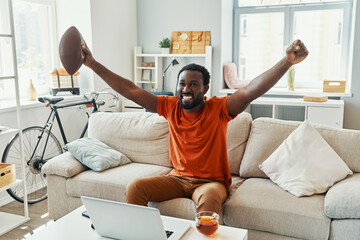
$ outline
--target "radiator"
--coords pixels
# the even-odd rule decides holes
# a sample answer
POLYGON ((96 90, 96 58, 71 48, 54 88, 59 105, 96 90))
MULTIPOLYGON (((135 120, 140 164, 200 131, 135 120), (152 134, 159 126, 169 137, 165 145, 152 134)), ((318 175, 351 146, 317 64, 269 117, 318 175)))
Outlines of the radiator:
POLYGON ((261 117, 267 117, 271 118, 273 117, 273 113, 275 114, 274 118, 280 119, 283 120, 300 121, 304 121, 305 119, 305 107, 303 106, 277 106, 276 111, 274 111, 273 106, 274 105, 267 105, 251 104, 250 109, 250 113, 253 119, 255 119, 261 117))

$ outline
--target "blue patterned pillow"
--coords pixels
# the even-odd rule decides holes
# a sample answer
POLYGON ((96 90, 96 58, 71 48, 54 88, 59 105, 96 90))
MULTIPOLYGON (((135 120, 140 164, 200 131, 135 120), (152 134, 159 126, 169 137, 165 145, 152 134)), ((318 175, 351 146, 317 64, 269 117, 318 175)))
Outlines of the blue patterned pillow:
POLYGON ((78 160, 83 164, 91 169, 95 171, 102 171, 114 167, 126 164, 131 162, 125 155, 110 147, 105 144, 99 140, 92 138, 82 138, 73 141, 65 145, 64 149, 70 152, 72 156, 78 160))

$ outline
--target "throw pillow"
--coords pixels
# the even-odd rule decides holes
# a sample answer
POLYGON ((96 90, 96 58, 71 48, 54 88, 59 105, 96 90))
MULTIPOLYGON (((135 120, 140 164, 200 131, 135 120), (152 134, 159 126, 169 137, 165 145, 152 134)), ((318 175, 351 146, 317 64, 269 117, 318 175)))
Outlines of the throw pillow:
POLYGON ((325 193, 334 183, 343 179, 352 172, 344 162, 313 127, 308 122, 304 122, 287 137, 284 141, 259 167, 273 182, 297 197, 304 196, 309 196, 318 193, 325 193))
POLYGON ((229 63, 224 65, 224 78, 227 85, 230 89, 238 89, 244 87, 248 84, 248 82, 239 80, 237 74, 237 67, 235 63, 229 63))
POLYGON ((78 160, 83 164, 91 169, 95 171, 102 171, 114 167, 126 164, 131 162, 125 155, 108 146, 99 140, 92 138, 82 138, 73 141, 65 145, 65 149, 70 152, 72 156, 78 160))

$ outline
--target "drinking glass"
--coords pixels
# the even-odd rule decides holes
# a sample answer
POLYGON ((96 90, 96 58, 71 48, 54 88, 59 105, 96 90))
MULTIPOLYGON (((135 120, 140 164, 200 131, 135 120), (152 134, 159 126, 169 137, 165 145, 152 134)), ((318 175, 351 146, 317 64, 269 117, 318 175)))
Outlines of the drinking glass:
POLYGON ((196 227, 199 232, 203 234, 208 236, 213 234, 217 231, 219 224, 219 216, 217 213, 210 211, 203 211, 196 214, 196 220, 195 218, 196 223, 196 227))

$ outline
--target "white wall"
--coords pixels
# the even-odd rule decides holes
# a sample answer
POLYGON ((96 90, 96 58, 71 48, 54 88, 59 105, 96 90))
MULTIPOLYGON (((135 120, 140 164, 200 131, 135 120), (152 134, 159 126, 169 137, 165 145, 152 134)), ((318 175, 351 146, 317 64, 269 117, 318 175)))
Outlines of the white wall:
MULTIPOLYGON (((132 0, 104 0, 100 1, 96 0, 91 0, 92 31, 93 51, 94 58, 112 71, 132 81, 133 77, 133 68, 134 64, 133 55, 133 47, 136 46, 137 40, 136 4, 136 1, 132 0)), ((99 91, 109 87, 102 79, 95 75, 94 80, 94 90, 99 91)))
MULTIPOLYGON (((92 22, 91 17, 90 0, 75 0, 77 1, 69 0, 57 0, 56 3, 57 12, 58 44, 63 34, 69 27, 74 26, 79 30, 88 46, 91 48, 92 46, 92 31, 91 26, 92 22)), ((88 92, 94 89, 94 83, 93 74, 91 70, 85 66, 83 66, 79 70, 80 74, 78 78, 80 87, 82 93, 88 92)))

